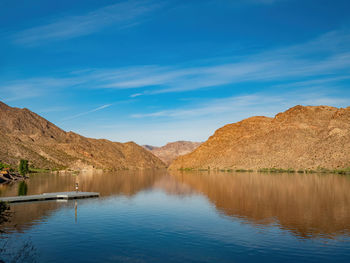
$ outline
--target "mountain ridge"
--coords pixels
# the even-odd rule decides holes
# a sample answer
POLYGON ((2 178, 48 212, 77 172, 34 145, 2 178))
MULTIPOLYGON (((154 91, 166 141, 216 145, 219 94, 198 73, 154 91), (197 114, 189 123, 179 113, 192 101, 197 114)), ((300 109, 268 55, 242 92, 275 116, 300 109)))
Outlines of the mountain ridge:
POLYGON ((159 147, 148 145, 143 145, 143 147, 151 152, 163 161, 165 164, 170 165, 173 160, 177 158, 177 157, 191 152, 198 147, 201 143, 202 142, 182 141, 176 141, 174 142, 170 142, 163 146, 159 147))
POLYGON ((99 139, 87 138, 71 131, 67 132, 35 113, 26 108, 22 109, 9 106, 0 101, 0 160, 15 165, 18 163, 19 159, 26 159, 30 160, 32 165, 40 168, 59 169, 90 169, 94 168, 109 169, 131 169, 154 168, 162 168, 166 166, 160 159, 150 153, 140 146, 133 142, 122 143, 114 142, 104 139, 99 139))
POLYGON ((170 169, 250 169, 269 168, 300 169, 329 168, 342 168, 350 166, 350 151, 345 149, 350 149, 350 107, 344 108, 339 108, 328 106, 304 106, 298 105, 278 114, 273 118, 261 116, 250 117, 239 122, 225 125, 217 130, 210 138, 191 153, 179 157, 170 164, 170 169))

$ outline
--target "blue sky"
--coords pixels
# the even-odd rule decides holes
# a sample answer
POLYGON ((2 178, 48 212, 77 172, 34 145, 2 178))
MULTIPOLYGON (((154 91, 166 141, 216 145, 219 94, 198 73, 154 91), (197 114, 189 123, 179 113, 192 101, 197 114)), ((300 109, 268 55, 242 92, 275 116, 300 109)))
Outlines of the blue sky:
POLYGON ((140 144, 161 145, 171 141, 182 140, 205 141, 218 127, 255 115, 272 116, 295 105, 330 105, 338 107, 350 106, 350 2, 338 0, 197 0, 141 1, 82 0, 78 1, 14 0, 1 0, 0 8, 0 100, 12 106, 29 108, 67 131, 73 131, 89 137, 106 138, 115 141, 134 141, 140 144))

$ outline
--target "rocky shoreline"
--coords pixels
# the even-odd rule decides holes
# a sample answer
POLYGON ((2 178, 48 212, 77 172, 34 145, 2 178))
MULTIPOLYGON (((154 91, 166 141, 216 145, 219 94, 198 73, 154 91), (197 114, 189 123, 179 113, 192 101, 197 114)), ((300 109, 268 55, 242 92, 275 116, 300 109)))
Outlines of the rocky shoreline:
POLYGON ((5 184, 10 183, 16 181, 20 181, 24 180, 28 178, 27 176, 23 176, 18 173, 14 172, 6 171, 1 171, 0 176, 0 184, 5 184))

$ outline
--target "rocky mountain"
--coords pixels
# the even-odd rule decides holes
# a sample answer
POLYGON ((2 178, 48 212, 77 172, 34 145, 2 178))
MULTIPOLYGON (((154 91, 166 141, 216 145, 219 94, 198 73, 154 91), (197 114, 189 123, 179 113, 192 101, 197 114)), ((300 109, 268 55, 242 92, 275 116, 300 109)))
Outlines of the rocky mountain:
POLYGON ((205 142, 194 151, 186 155, 178 157, 171 165, 170 169, 190 168, 197 169, 223 169, 227 168, 236 169, 283 168, 304 169, 327 168, 332 169, 350 167, 350 107, 344 108, 338 108, 326 106, 296 106, 286 111, 278 114, 273 118, 257 116, 246 119, 239 122, 227 125, 219 129, 205 142))
POLYGON ((159 147, 148 145, 143 145, 142 147, 146 149, 147 150, 152 151, 154 149, 161 148, 159 147))
POLYGON ((142 147, 133 142, 123 143, 114 142, 103 139, 93 139, 84 137, 73 132, 66 132, 45 119, 27 109, 12 108, 0 101, 0 160, 4 162, 16 165, 20 159, 28 159, 36 167, 65 169, 63 168, 80 169, 103 168, 114 169, 125 169, 154 168, 165 167, 164 163, 158 158, 142 147))
POLYGON ((159 147, 147 145, 142 146, 146 149, 150 151, 168 165, 170 165, 173 160, 177 158, 177 157, 191 152, 197 148, 201 143, 200 142, 182 141, 175 141, 177 142, 172 142, 165 145, 166 146, 159 147))

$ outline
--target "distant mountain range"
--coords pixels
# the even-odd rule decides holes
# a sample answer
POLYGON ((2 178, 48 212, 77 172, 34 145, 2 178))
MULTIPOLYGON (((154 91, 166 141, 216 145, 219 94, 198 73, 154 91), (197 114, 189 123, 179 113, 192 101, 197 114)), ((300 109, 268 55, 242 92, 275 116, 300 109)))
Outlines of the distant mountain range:
POLYGON ((269 168, 318 169, 323 168, 334 169, 350 167, 350 107, 344 108, 338 108, 326 106, 296 106, 286 111, 278 114, 273 118, 257 116, 246 119, 239 122, 227 125, 219 129, 205 142, 192 152, 179 157, 170 165, 169 169, 250 169, 269 168))
POLYGON ((338 108, 327 106, 296 106, 272 118, 260 116, 248 118, 239 122, 227 125, 219 129, 205 143, 184 141, 171 142, 161 147, 146 145, 141 147, 133 142, 123 143, 113 142, 108 140, 87 138, 72 132, 66 132, 45 119, 27 109, 14 108, 0 102, 0 162, 17 165, 20 159, 28 159, 33 167, 55 169, 70 169, 77 170, 99 168, 116 170, 121 169, 163 168, 167 166, 171 169, 244 169, 278 168, 285 169, 334 169, 350 167, 350 108, 338 108))
POLYGON ((165 164, 170 165, 173 160, 177 158, 177 157, 191 152, 197 148, 201 143, 202 142, 181 141, 175 141, 177 142, 172 142, 165 145, 166 146, 159 147, 147 145, 143 145, 143 147, 151 152, 163 161, 165 164))
POLYGON ((12 108, 0 101, 0 161, 14 165, 17 165, 20 159, 28 159, 33 166, 43 168, 70 169, 87 169, 96 168, 119 169, 158 168, 165 167, 165 164, 158 158, 142 147, 133 142, 123 143, 114 142, 103 139, 95 139, 87 138, 72 132, 66 132, 40 116, 27 109, 12 108))

